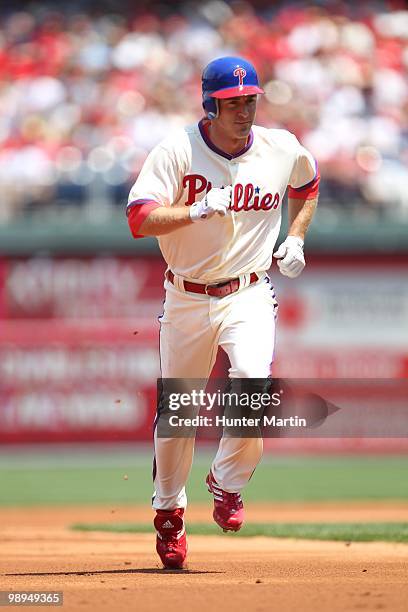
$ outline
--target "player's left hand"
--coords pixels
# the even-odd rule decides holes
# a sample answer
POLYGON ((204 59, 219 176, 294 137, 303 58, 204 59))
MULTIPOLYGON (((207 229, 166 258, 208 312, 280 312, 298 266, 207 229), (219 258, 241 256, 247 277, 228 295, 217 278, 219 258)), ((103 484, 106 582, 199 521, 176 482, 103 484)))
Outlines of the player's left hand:
POLYGON ((294 236, 288 236, 272 256, 278 259, 277 264, 281 273, 290 278, 296 278, 302 271, 306 264, 305 263, 303 248, 304 243, 301 238, 294 236))

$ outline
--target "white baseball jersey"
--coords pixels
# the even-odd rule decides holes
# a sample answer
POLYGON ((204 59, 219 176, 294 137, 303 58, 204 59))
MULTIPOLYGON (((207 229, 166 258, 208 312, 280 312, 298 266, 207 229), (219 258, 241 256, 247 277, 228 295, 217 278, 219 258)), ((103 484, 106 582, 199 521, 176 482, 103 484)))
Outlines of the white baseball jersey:
POLYGON ((163 141, 154 148, 146 160, 141 172, 130 192, 128 208, 152 201, 164 206, 189 206, 202 199, 210 188, 232 185, 233 190, 229 213, 224 217, 216 216, 178 229, 158 238, 161 251, 168 266, 174 273, 188 280, 211 283, 233 278, 245 273, 265 271, 270 267, 272 254, 280 229, 283 198, 288 185, 295 189, 303 188, 316 180, 317 168, 314 158, 298 141, 292 133, 281 129, 270 129, 254 126, 245 148, 236 155, 229 155, 217 149, 208 138, 204 120, 197 125, 189 126, 163 141))

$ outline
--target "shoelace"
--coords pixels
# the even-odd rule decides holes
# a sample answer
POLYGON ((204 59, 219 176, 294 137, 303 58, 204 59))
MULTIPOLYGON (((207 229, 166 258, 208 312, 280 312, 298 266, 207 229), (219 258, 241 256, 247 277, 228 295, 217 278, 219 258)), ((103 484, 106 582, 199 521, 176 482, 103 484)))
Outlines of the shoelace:
POLYGON ((176 541, 173 539, 169 539, 171 540, 166 541, 168 551, 171 552, 175 552, 177 548, 177 539, 176 541))
POLYGON ((176 534, 170 534, 167 536, 162 538, 162 540, 166 545, 167 548, 169 552, 177 552, 177 551, 179 544, 179 540, 182 535, 181 531, 176 534))
POLYGON ((240 493, 230 493, 223 490, 216 485, 212 484, 212 493, 216 502, 218 502, 225 506, 230 510, 232 505, 239 509, 243 508, 243 504, 242 499, 240 493))
POLYGON ((231 510, 231 506, 235 506, 238 510, 239 509, 243 508, 243 504, 242 500, 241 495, 240 493, 231 493, 223 491, 223 504, 227 506, 231 510))

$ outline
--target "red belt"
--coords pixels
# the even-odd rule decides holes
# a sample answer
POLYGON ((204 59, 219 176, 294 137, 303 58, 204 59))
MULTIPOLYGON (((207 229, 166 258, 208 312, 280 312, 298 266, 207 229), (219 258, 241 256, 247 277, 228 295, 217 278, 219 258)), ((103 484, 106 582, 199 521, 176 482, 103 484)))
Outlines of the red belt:
MULTIPOLYGON (((240 281, 238 277, 230 280, 215 284, 204 284, 187 281, 183 281, 184 291, 200 294, 205 294, 210 296, 219 298, 227 296, 238 291, 240 287, 240 281)), ((166 278, 174 285, 174 274, 170 269, 166 273, 166 278)), ((254 272, 250 274, 250 284, 256 283, 259 279, 257 274, 254 272)))

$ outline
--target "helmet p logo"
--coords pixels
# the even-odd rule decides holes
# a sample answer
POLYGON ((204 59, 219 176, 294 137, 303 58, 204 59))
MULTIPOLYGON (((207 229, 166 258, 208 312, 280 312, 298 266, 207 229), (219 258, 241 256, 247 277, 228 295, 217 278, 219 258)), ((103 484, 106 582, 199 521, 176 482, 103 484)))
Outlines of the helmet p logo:
POLYGON ((239 79, 239 87, 243 87, 243 80, 246 75, 246 70, 243 68, 239 67, 234 70, 233 75, 239 79))

